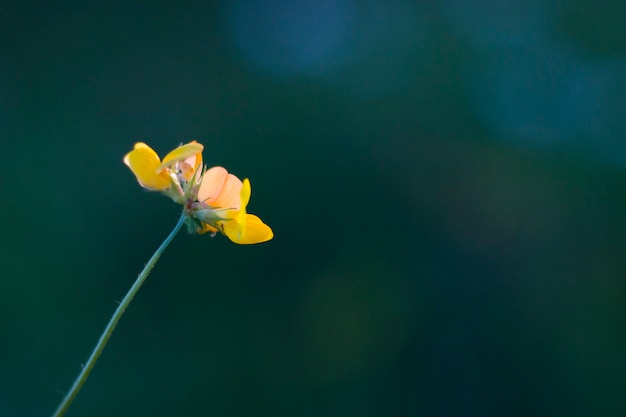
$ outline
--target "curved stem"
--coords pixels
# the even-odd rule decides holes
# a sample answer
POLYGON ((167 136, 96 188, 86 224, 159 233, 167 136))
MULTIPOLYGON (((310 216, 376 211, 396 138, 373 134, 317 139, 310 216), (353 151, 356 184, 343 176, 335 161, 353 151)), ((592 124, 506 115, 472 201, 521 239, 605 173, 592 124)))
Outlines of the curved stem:
POLYGON ((92 353, 69 391, 65 396, 62 402, 53 414, 53 417, 59 417, 63 416, 75 398, 85 382, 113 332, 119 320, 130 303, 148 276, 161 255, 185 222, 185 213, 183 212, 178 222, 172 231, 152 256, 128 292, 118 306, 106 327, 92 353))

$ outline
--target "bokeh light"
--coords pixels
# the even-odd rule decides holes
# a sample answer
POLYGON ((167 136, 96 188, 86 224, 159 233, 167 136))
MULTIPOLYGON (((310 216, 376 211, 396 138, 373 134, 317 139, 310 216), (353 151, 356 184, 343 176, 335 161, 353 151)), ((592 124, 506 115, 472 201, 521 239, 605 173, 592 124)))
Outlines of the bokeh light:
POLYGON ((509 47, 534 42, 539 42, 546 38, 546 35, 552 32, 555 21, 555 12, 559 2, 555 0, 473 0, 465 1, 441 0, 442 10, 453 31, 464 41, 479 47, 509 47))
POLYGON ((566 107, 564 98, 570 92, 567 84, 571 69, 579 63, 569 50, 558 45, 541 42, 496 50, 484 56, 476 56, 477 62, 472 65, 473 72, 468 72, 467 76, 471 89, 471 99, 488 126, 498 135, 505 139, 534 144, 550 144, 568 142, 576 132, 580 115, 574 109, 566 107))
POLYGON ((486 125, 497 137, 516 147, 531 148, 542 148, 551 152, 575 152, 597 161, 603 161, 610 164, 623 164, 626 150, 623 139, 625 131, 618 118, 623 106, 622 99, 624 91, 624 65, 621 60, 605 61, 585 61, 571 46, 548 42, 521 45, 475 55, 466 76, 469 94, 476 110, 486 125))
POLYGON ((308 0, 291 1, 283 0, 264 0, 252 2, 243 0, 231 2, 226 24, 231 32, 235 42, 243 56, 251 65, 267 72, 284 76, 331 71, 338 66, 345 65, 345 61, 349 59, 350 41, 353 35, 355 5, 352 0, 341 0, 337 1, 327 0, 316 1, 308 0))
POLYGON ((265 0, 253 2, 241 1, 230 2, 224 26, 228 36, 232 39, 242 60, 260 75, 280 79, 306 78, 327 83, 331 87, 354 96, 364 98, 399 93, 416 79, 419 66, 414 66, 413 61, 424 61, 421 55, 423 43, 430 29, 423 9, 413 2, 384 3, 373 1, 364 2, 351 0, 329 1, 300 1, 265 0))

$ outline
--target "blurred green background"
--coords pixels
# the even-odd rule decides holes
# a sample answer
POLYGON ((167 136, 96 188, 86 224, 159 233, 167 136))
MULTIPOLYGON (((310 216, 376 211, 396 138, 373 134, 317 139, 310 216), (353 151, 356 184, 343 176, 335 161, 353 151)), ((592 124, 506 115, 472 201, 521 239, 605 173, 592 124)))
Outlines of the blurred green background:
POLYGON ((220 2, 0 2, 0 138, 2 161, 0 212, 0 417, 39 416, 52 413, 84 363, 115 307, 145 263, 176 222, 180 209, 165 197, 142 190, 121 159, 136 141, 145 141, 162 154, 194 138, 205 145, 204 161, 251 179, 254 193, 249 208, 274 228, 273 242, 241 248, 224 237, 178 235, 128 310, 68 416, 626 416, 626 54, 625 3, 582 0, 501 1, 235 0, 220 2))

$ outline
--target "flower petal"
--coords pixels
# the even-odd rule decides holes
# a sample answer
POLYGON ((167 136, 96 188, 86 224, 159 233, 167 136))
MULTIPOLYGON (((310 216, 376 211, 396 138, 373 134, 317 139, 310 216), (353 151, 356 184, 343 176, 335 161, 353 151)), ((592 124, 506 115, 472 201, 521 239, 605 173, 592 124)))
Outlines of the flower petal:
POLYGON ((212 167, 204 173, 201 185, 198 194, 198 200, 215 208, 226 208, 238 210, 241 205, 241 195, 242 182, 235 176, 229 173, 222 167, 212 167))
POLYGON ((198 234, 203 234, 208 232, 213 233, 219 232, 218 231, 218 229, 205 223, 202 223, 196 230, 198 234))
POLYGON ((229 221, 224 221, 222 229, 223 233, 233 242, 239 244, 251 244, 262 243, 270 240, 274 237, 273 232, 269 226, 264 223, 259 217, 251 214, 246 214, 244 222, 245 226, 242 231, 240 223, 233 220, 229 221))
POLYGON ((240 198, 241 210, 245 210, 249 202, 251 194, 251 186, 250 182, 248 178, 244 178, 240 192, 240 198))
POLYGON ((216 207, 232 209, 239 210, 241 206, 241 194, 242 184, 241 180, 234 175, 229 173, 224 184, 222 191, 219 196, 214 202, 216 207))
POLYGON ((228 174, 227 170, 225 168, 217 166, 209 169, 203 174, 202 182, 199 189, 198 196, 198 200, 206 203, 212 206, 212 202, 218 197, 221 192, 228 174))
POLYGON ((202 164, 203 162, 202 153, 198 153, 197 155, 187 158, 184 162, 190 166, 194 168, 193 169, 191 176, 186 180, 190 180, 192 175, 193 176, 195 173, 199 173, 197 177, 202 174, 202 164))
POLYGON ((201 154, 204 148, 202 144, 193 141, 175 149, 166 155, 157 170, 162 170, 173 165, 178 162, 183 161, 197 154, 201 154))
POLYGON ((190 156, 185 159, 185 160, 178 162, 177 167, 180 171, 182 176, 187 182, 191 181, 194 176, 198 176, 202 173, 198 170, 202 163, 202 154, 198 153, 190 156))
POLYGON ((251 187, 250 182, 247 178, 243 181, 240 193, 240 206, 239 210, 230 210, 227 212, 227 216, 232 219, 239 226, 238 234, 240 237, 245 234, 246 222, 246 207, 249 201, 251 193, 251 187))
POLYGON ((164 172, 156 172, 161 162, 156 152, 144 143, 140 142, 135 144, 134 150, 125 155, 123 161, 131 170, 136 177, 141 186, 152 191, 162 191, 168 189, 171 185, 171 178, 164 172))

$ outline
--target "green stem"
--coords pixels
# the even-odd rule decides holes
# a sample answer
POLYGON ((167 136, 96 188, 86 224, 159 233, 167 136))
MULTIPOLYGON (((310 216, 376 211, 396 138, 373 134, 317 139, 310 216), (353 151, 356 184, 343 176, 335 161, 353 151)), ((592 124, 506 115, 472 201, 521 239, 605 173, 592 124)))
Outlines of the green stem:
POLYGON ((128 292, 118 306, 110 320, 88 360, 69 391, 65 396, 62 402, 53 414, 53 417, 59 417, 63 416, 79 392, 101 354, 122 315, 150 273, 152 269, 166 248, 173 239, 185 222, 186 217, 183 211, 178 222, 172 231, 152 256, 128 292))

